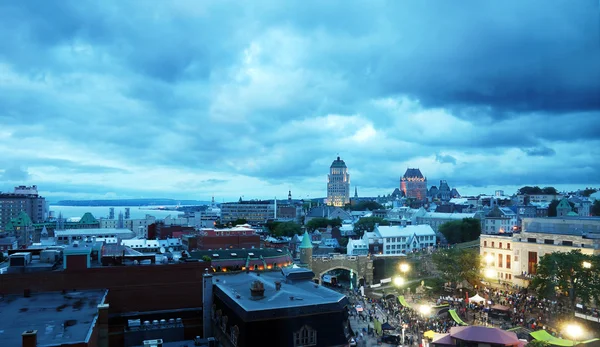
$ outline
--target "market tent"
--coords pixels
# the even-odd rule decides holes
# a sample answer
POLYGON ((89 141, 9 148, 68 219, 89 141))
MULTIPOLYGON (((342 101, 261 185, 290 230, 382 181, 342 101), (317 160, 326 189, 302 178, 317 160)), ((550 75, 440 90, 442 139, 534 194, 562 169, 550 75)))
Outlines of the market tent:
POLYGON ((476 294, 476 295, 470 298, 469 297, 469 302, 474 302, 478 303, 485 302, 486 300, 486 299, 482 297, 478 294, 476 294))
POLYGON ((410 308, 410 306, 406 301, 404 297, 405 296, 399 296, 398 299, 401 305, 405 307, 410 308))
POLYGON ((469 325, 463 321, 458 315, 456 311, 453 309, 452 309, 448 311, 453 319, 454 319, 454 321, 460 325, 465 326, 469 325))
POLYGON ((558 338, 553 336, 545 330, 540 330, 529 333, 534 339, 546 342, 552 345, 566 347, 583 344, 591 343, 596 341, 600 341, 600 339, 597 338, 585 341, 579 341, 575 342, 571 340, 564 339, 558 338))
POLYGON ((425 335, 423 336, 429 339, 433 339, 436 333, 432 330, 428 330, 430 331, 426 331, 423 335, 425 335))

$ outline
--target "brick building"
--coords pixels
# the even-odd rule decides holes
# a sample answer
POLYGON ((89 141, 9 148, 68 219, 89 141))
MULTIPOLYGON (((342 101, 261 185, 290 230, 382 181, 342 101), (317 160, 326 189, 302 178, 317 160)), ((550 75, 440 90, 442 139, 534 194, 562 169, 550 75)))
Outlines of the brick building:
POLYGON ((225 249, 260 248, 260 237, 249 225, 245 224, 231 228, 219 229, 202 229, 198 234, 182 236, 182 242, 183 248, 189 251, 198 250, 221 249, 225 249))
POLYGON ((0 275, 0 294, 4 295, 29 293, 33 296, 39 293, 50 292, 93 290, 100 288, 108 289, 106 303, 111 304, 108 311, 110 347, 124 346, 126 337, 129 331, 128 320, 135 319, 154 321, 164 319, 181 318, 186 338, 191 339, 201 334, 202 278, 205 269, 210 267, 210 263, 197 260, 175 264, 163 265, 113 266, 103 267, 93 261, 89 262, 87 253, 83 252, 65 254, 66 270, 27 273, 7 273, 0 275))

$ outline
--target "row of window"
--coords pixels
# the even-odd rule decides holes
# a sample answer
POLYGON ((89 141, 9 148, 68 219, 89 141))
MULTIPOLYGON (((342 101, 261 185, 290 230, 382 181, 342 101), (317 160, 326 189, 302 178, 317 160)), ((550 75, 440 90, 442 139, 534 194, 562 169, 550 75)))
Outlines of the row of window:
MULTIPOLYGON (((408 238, 409 237, 394 237, 390 238, 386 238, 386 242, 406 242, 408 238)), ((432 241, 434 240, 434 236, 432 235, 428 235, 430 236, 419 236, 416 238, 420 241, 432 241)))
MULTIPOLYGON (((510 250, 511 249, 511 245, 508 241, 508 243, 506 243, 506 249, 510 250)), ((503 242, 499 242, 498 244, 498 248, 502 249, 503 247, 503 242)), ((491 241, 491 248, 496 248, 495 245, 495 241, 491 241)), ((488 245, 487 241, 484 241, 484 248, 487 248, 488 246, 488 245)))
MULTIPOLYGON (((506 269, 511 269, 511 255, 507 254, 506 253, 505 258, 502 254, 498 254, 497 257, 497 267, 502 268, 503 268, 503 264, 504 265, 506 269), (505 265, 503 262, 504 257, 506 260, 505 265)), ((496 257, 494 253, 491 253, 492 259, 493 259, 490 265, 492 266, 496 266, 495 263, 496 257)), ((487 252, 483 252, 483 259, 487 261, 487 252)), ((515 256, 515 261, 517 261, 517 259, 515 256)))

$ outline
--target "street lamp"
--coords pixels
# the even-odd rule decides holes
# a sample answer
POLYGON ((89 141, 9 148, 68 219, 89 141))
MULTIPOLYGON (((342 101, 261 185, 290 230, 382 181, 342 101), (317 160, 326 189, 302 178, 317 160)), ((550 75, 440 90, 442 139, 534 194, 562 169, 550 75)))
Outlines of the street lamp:
POLYGON ((485 276, 488 278, 492 279, 496 277, 496 273, 493 269, 489 268, 485 270, 485 276))
POLYGON ((394 278, 394 285, 398 287, 399 287, 403 286, 405 282, 404 279, 404 278, 398 276, 394 278))
POLYGON ((401 272, 405 275, 409 270, 409 265, 407 263, 404 263, 400 264, 399 268, 401 272))
POLYGON ((431 312, 431 307, 427 305, 424 305, 420 306, 419 310, 424 316, 428 316, 431 312))
POLYGON ((492 255, 490 254, 488 254, 485 258, 486 263, 488 266, 492 263, 494 259, 492 255))
POLYGON ((585 260, 582 264, 583 268, 588 269, 589 269, 593 266, 592 265, 590 262, 586 261, 585 260))
POLYGON ((579 340, 583 334, 583 330, 582 330, 581 326, 580 326, 576 324, 571 324, 567 325, 565 330, 568 335, 572 337, 575 341, 573 345, 577 345, 577 340, 579 340))

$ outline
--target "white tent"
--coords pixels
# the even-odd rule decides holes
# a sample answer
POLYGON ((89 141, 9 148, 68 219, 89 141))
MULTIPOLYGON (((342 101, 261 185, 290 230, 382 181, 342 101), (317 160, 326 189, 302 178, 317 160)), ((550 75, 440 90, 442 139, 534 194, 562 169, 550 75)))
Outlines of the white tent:
POLYGON ((482 297, 477 294, 476 295, 470 298, 469 297, 469 302, 474 302, 478 303, 485 302, 485 298, 482 297))

